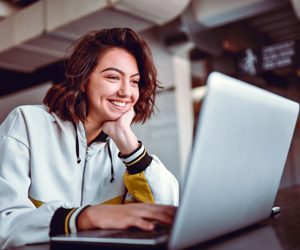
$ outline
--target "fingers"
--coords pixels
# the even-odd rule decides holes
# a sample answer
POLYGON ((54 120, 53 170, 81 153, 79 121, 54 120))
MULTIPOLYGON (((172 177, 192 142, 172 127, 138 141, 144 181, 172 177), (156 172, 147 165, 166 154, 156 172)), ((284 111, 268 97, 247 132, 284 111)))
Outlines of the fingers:
POLYGON ((175 210, 173 206, 169 206, 153 204, 149 203, 142 203, 144 204, 139 204, 141 205, 139 209, 140 213, 139 215, 144 218, 152 220, 155 220, 166 223, 171 223, 174 216, 175 210))
POLYGON ((121 126, 130 126, 135 115, 134 109, 132 108, 127 111, 121 116, 120 117, 118 120, 119 120, 121 126))
POLYGON ((143 230, 152 230, 156 227, 155 222, 159 222, 167 224, 171 224, 173 220, 176 209, 176 208, 172 206, 160 205, 148 203, 141 203, 137 204, 133 204, 125 205, 126 207, 130 209, 130 216, 127 218, 126 223, 126 227, 135 227, 139 228, 143 230))
POLYGON ((173 220, 175 214, 176 208, 172 206, 161 205, 146 203, 143 203, 139 204, 133 204, 135 205, 139 205, 135 207, 135 212, 134 210, 135 215, 141 218, 147 222, 146 225, 149 226, 149 221, 156 221, 168 224, 171 224, 173 220))
POLYGON ((155 229, 155 224, 153 222, 146 220, 142 218, 137 218, 134 222, 134 224, 130 226, 133 226, 141 229, 146 231, 150 231, 155 229))
POLYGON ((132 107, 131 109, 122 114, 117 120, 111 121, 107 121, 103 123, 103 131, 111 137, 118 137, 118 134, 124 132, 122 131, 131 130, 131 128, 130 127, 132 122, 135 115, 134 109, 132 107))
POLYGON ((80 218, 78 219, 81 229, 84 230, 95 228, 110 229, 123 229, 131 227, 137 227, 144 230, 152 230, 156 227, 153 222, 156 221, 168 224, 172 223, 174 216, 176 208, 172 206, 159 205, 147 203, 134 203, 136 204, 120 205, 98 205, 89 207, 81 216, 85 216, 85 218, 80 218), (82 221, 84 223, 88 222, 92 222, 93 225, 91 227, 91 223, 87 226, 83 227, 82 221))

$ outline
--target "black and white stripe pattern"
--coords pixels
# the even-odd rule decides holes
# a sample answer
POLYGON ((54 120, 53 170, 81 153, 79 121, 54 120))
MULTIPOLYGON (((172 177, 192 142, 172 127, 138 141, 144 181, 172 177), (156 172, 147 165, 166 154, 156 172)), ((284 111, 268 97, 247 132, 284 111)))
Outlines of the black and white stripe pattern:
POLYGON ((127 155, 121 155, 119 152, 119 157, 123 162, 127 168, 128 171, 131 175, 139 173, 145 170, 150 164, 152 160, 152 158, 147 152, 141 142, 139 140, 139 148, 132 152, 131 154, 127 155))

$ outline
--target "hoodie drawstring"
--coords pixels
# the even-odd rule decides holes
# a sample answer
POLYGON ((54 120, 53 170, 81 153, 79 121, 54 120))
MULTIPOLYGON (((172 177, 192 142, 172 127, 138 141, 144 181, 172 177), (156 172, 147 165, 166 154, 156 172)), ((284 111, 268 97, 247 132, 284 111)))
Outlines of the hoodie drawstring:
POLYGON ((108 151, 111 163, 111 178, 110 182, 112 183, 114 180, 114 171, 113 167, 112 156, 110 148, 109 141, 107 141, 108 143, 108 151))
POLYGON ((78 165, 81 161, 80 155, 79 152, 79 145, 78 134, 76 125, 73 121, 74 129, 75 127, 76 139, 76 151, 77 159, 77 163, 78 165))
MULTIPOLYGON (((114 180, 114 171, 112 157, 111 151, 109 143, 109 140, 106 138, 108 137, 102 130, 99 136, 100 136, 100 141, 105 142, 107 141, 108 145, 108 152, 111 164, 111 177, 110 182, 112 183, 114 180)), ((76 149, 77 163, 78 165, 81 161, 79 150, 79 143, 78 136, 77 127, 74 121, 73 123, 74 127, 76 136, 76 149)))

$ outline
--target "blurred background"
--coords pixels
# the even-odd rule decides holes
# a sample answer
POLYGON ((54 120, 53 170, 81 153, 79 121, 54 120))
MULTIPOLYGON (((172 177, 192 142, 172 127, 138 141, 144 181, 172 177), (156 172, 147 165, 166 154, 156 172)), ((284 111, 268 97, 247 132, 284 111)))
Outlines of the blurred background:
MULTIPOLYGON (((194 130, 203 96, 203 87, 210 72, 217 71, 245 81, 300 103, 300 0, 127 0, 0 0, 0 124, 14 107, 25 104, 40 104, 49 87, 62 81, 64 74, 63 64, 66 50, 74 40, 89 30, 114 27, 131 27, 150 43, 158 73, 158 77, 164 88, 159 91, 157 99, 157 111, 150 121, 143 125, 134 125, 135 134, 145 145, 149 152, 158 156, 175 176, 180 179, 185 168, 192 143, 194 130)), ((300 132, 297 124, 292 144, 281 183, 280 188, 289 187, 300 183, 300 132)))

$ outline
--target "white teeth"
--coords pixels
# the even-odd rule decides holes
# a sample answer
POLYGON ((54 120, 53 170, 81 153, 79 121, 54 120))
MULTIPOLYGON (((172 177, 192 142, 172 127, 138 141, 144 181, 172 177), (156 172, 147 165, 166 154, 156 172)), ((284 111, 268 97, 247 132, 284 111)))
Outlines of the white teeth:
POLYGON ((125 105, 125 103, 123 102, 112 101, 111 103, 117 106, 124 107, 125 105))

